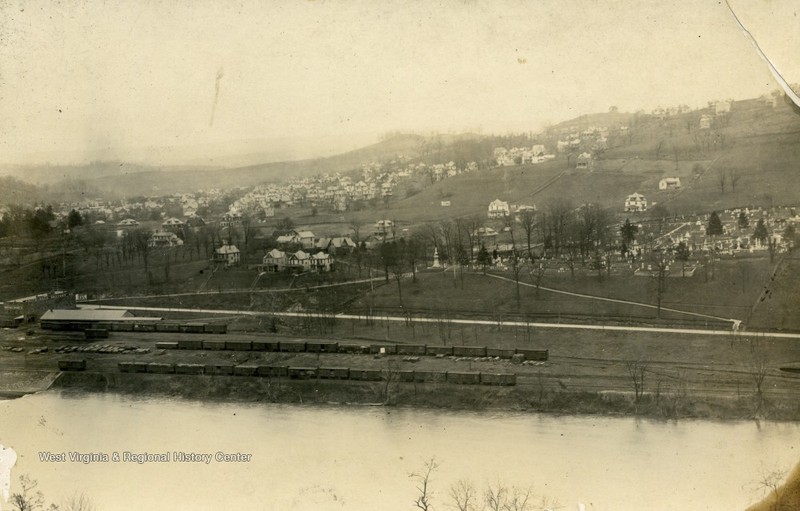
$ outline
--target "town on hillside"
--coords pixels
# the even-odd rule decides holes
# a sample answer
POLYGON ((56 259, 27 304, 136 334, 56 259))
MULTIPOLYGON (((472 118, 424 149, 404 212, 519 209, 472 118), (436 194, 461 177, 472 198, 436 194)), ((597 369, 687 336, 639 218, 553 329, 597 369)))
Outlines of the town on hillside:
POLYGON ((796 1, 528 2, 513 0, 378 2, 359 0, 310 2, 26 1, 0 3, 0 510, 33 511, 208 509, 467 511, 800 510, 800 59, 796 1))
POLYGON ((183 171, 142 171, 124 187, 108 190, 103 163, 94 162, 84 181, 57 181, 44 186, 5 176, 11 194, 0 194, 0 366, 46 374, 57 370, 59 385, 91 386, 94 373, 108 379, 110 387, 148 393, 159 382, 178 395, 218 394, 239 399, 313 403, 337 402, 472 408, 477 401, 512 410, 644 415, 657 418, 753 416, 797 420, 794 341, 800 333, 796 288, 799 282, 800 152, 795 151, 800 113, 779 93, 753 99, 712 101, 700 108, 679 106, 627 113, 613 107, 531 132, 508 134, 395 134, 367 148, 341 156, 271 165, 263 176, 258 167, 198 171, 197 179, 176 179, 183 171), (198 391, 196 381, 215 383, 198 391))

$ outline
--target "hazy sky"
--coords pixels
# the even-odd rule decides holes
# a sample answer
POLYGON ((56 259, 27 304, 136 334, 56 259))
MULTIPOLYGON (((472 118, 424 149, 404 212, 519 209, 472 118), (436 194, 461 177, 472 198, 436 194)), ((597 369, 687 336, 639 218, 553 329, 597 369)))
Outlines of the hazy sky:
MULTIPOLYGON (((5 2, 0 9, 0 162, 130 157, 133 148, 176 145, 210 148, 227 141, 264 138, 378 134, 388 131, 525 131, 617 105, 621 112, 682 104, 697 106, 713 99, 754 97, 777 87, 763 62, 736 25, 724 1, 647 2, 625 1, 475 1, 455 2, 296 1, 228 2, 194 0, 58 1, 5 2)), ((782 71, 800 78, 800 63, 792 54, 800 45, 800 23, 790 0, 753 1, 737 0, 732 5, 782 71)))

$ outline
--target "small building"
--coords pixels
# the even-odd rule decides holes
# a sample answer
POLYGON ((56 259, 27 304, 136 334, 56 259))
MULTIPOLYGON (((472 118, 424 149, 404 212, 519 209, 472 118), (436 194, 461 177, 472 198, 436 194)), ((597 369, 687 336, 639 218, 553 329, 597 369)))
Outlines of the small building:
POLYGON ((289 245, 299 245, 303 248, 307 249, 314 248, 315 244, 313 231, 301 231, 293 230, 285 234, 278 236, 276 240, 277 242, 285 247, 289 245))
POLYGON ((139 222, 134 219, 130 218, 126 218, 121 221, 117 224, 117 227, 122 228, 135 228, 139 226, 139 222))
POLYGON ((51 309, 43 313, 41 319, 41 328, 49 330, 83 330, 94 327, 99 323, 120 322, 133 322, 140 323, 162 321, 161 317, 136 317, 130 311, 122 309, 79 308, 77 309, 51 309))
POLYGON ((195 213, 187 217, 185 223, 186 227, 190 228, 194 230, 198 229, 206 225, 205 220, 200 216, 195 213))
POLYGON ((676 177, 668 177, 660 180, 659 185, 659 190, 666 190, 677 189, 681 188, 681 183, 680 178, 676 177))
POLYGON ((355 242, 349 237, 334 237, 329 240, 326 246, 321 248, 331 254, 352 253, 357 247, 355 242))
POLYGON ((394 221, 387 219, 379 220, 375 223, 373 233, 374 236, 380 238, 387 237, 387 235, 392 233, 394 228, 394 221))
POLYGON ((645 197, 641 194, 637 193, 633 193, 626 198, 625 202, 625 206, 624 210, 627 212, 642 212, 647 210, 647 201, 645 197))
POLYGON ((594 158, 590 153, 584 152, 577 157, 576 164, 576 170, 585 170, 592 171, 594 168, 594 158))
POLYGON ((711 116, 707 114, 703 114, 700 118, 699 127, 701 129, 710 129, 712 126, 713 120, 712 116, 711 116))
POLYGON ((488 218, 502 218, 508 216, 510 212, 510 208, 508 202, 497 199, 489 203, 487 214, 488 218))
POLYGON ((165 230, 174 230, 181 229, 186 224, 182 220, 172 217, 174 218, 169 218, 162 223, 162 228, 165 230))
POLYGON ((238 264, 240 261, 240 251, 235 245, 227 244, 227 243, 214 250, 213 262, 224 264, 227 266, 232 266, 238 264))
POLYGON ((54 291, 10 300, 4 302, 0 302, 0 318, 10 320, 12 320, 17 323, 35 321, 46 311, 53 308, 74 309, 76 301, 75 295, 65 291, 54 291))
POLYGON ((243 220, 243 216, 241 212, 235 211, 229 211, 223 215, 220 221, 219 225, 223 228, 230 228, 236 225, 240 225, 243 220))
POLYGON ((513 208, 517 217, 518 218, 527 213, 535 213, 537 210, 535 205, 518 205, 513 208))
POLYGON ((498 236, 498 232, 494 229, 490 227, 479 227, 475 233, 476 236, 482 240, 489 239, 493 239, 498 236))

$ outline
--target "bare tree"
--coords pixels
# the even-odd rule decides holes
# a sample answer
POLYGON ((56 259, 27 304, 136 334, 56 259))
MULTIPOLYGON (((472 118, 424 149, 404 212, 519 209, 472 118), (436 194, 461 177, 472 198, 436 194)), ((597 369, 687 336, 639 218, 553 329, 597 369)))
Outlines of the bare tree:
POLYGON ((761 339, 749 339, 749 356, 746 362, 747 369, 751 377, 755 392, 756 404, 755 414, 759 414, 762 410, 764 403, 763 385, 768 371, 769 364, 765 346, 761 339))
POLYGON ((246 248, 251 243, 258 232, 255 224, 252 219, 249 215, 243 215, 242 220, 243 241, 246 248))
POLYGON ((355 257, 358 274, 359 279, 362 273, 362 260, 361 239, 360 232, 361 228, 360 224, 356 221, 352 221, 349 225, 349 227, 352 232, 352 239, 355 245, 353 252, 355 257))
POLYGON ((529 267, 529 272, 536 287, 536 298, 539 299, 540 297, 540 287, 547 268, 547 263, 545 259, 540 259, 536 264, 532 263, 529 267))
POLYGON ((465 225, 465 233, 469 247, 469 257, 470 261, 475 261, 475 248, 478 244, 480 236, 480 228, 483 227, 483 221, 481 217, 477 215, 473 215, 465 220, 464 227, 465 225))
POLYGON ((449 492, 452 502, 453 507, 458 511, 475 511, 477 508, 477 493, 471 482, 467 480, 461 479, 451 486, 449 492))
POLYGON ((34 511, 41 508, 44 504, 44 498, 42 492, 37 489, 38 481, 32 479, 26 475, 21 475, 19 479, 21 492, 12 493, 10 499, 11 505, 15 507, 17 511, 34 511))
POLYGON ((736 169, 730 169, 729 172, 729 178, 731 187, 731 191, 734 192, 736 191, 736 186, 740 179, 741 179, 741 176, 736 169))
POLYGON ((774 470, 762 473, 758 482, 758 487, 762 492, 766 493, 764 502, 768 504, 769 511, 780 511, 789 507, 784 508, 781 503, 782 487, 779 483, 786 477, 786 471, 780 470, 774 470))
POLYGON ((547 218, 548 224, 546 228, 546 237, 549 237, 554 252, 556 256, 560 255, 568 237, 574 208, 569 201, 562 199, 557 199, 547 204, 547 218))
POLYGON ((724 170, 720 170, 718 173, 718 184, 720 188, 721 194, 725 195, 724 194, 727 181, 727 175, 724 170))
POLYGON ((507 498, 508 489, 498 483, 496 487, 492 487, 490 483, 484 493, 484 499, 485 507, 490 511, 502 511, 507 498))
MULTIPOLYGON (((533 511, 534 507, 533 502, 534 494, 531 487, 523 488, 514 486, 510 487, 503 486, 500 482, 496 486, 488 485, 484 493, 484 509, 491 511, 533 511)), ((553 507, 553 505, 548 505, 548 499, 542 498, 540 509, 545 510, 553 507)))
POLYGON ((95 511, 96 507, 92 501, 83 493, 71 496, 59 506, 52 506, 53 511, 95 511))
POLYGON ((440 466, 434 456, 424 463, 423 471, 409 474, 409 477, 415 481, 417 485, 416 487, 418 494, 414 502, 415 507, 423 511, 428 511, 433 508, 431 506, 431 501, 433 493, 430 488, 431 476, 434 471, 440 466))
POLYGON ((669 264, 665 254, 655 251, 651 252, 652 272, 651 277, 653 280, 653 286, 655 291, 657 306, 657 318, 661 319, 661 308, 663 297, 666 291, 666 281, 669 271, 668 272, 669 264))
POLYGON ((520 282, 520 274, 522 267, 522 262, 519 257, 517 250, 514 234, 514 220, 512 216, 508 216, 504 218, 504 225, 511 237, 511 257, 510 257, 515 284, 515 293, 518 310, 521 305, 520 282))
POLYGON ((520 214, 519 219, 525 234, 527 244, 526 244, 528 256, 532 262, 534 258, 532 251, 532 239, 537 226, 537 220, 535 211, 527 209, 520 214))
POLYGON ((659 140, 656 146, 655 151, 655 160, 659 160, 660 159, 661 151, 663 147, 664 143, 663 139, 659 140))
POLYGON ((624 364, 631 382, 634 388, 634 402, 638 405, 644 394, 645 382, 645 378, 648 366, 648 362, 638 359, 634 361, 629 361, 624 364))
POLYGON ((523 488, 512 487, 511 491, 508 494, 504 508, 507 511, 527 511, 533 509, 528 505, 533 493, 531 488, 523 488))

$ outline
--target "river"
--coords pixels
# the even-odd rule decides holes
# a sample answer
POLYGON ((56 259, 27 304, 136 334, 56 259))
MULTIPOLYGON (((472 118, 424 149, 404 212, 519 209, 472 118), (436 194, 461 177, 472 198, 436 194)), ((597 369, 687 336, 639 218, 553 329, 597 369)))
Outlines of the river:
POLYGON ((422 469, 426 460, 435 457, 439 465, 430 478, 434 510, 449 509, 449 489, 458 479, 469 479, 481 490, 488 484, 500 482, 507 486, 532 487, 536 495, 558 500, 564 510, 575 510, 580 501, 589 510, 742 510, 761 496, 756 483, 764 472, 792 469, 800 451, 800 424, 696 421, 663 422, 622 418, 355 407, 211 403, 102 394, 70 394, 50 391, 0 403, 0 444, 12 447, 18 455, 11 488, 15 492, 20 473, 37 480, 48 504, 84 491, 100 511, 121 509, 264 510, 412 510, 416 486, 408 474, 422 469), (41 461, 40 453, 65 454, 72 452, 107 454, 108 462, 41 461), (170 462, 139 462, 122 460, 124 453, 170 453, 170 462), (212 454, 212 462, 176 462, 173 455, 176 451, 212 454), (250 456, 249 461, 214 461, 217 452, 250 456), (117 452, 122 461, 112 461, 117 452))

